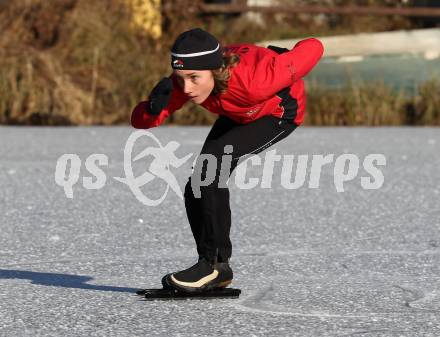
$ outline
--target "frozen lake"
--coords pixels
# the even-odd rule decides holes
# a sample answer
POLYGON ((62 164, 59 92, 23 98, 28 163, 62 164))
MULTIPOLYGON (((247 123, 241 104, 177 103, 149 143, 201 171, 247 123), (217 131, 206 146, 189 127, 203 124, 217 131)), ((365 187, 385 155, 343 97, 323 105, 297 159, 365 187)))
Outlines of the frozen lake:
MULTIPOLYGON (((242 289, 240 299, 231 299, 142 302, 133 292, 140 287, 160 287, 160 279, 165 273, 189 267, 196 262, 196 253, 183 202, 171 189, 160 206, 144 206, 127 186, 112 178, 124 176, 124 145, 134 129, 127 127, 93 127, 63 128, 0 127, 0 336, 379 336, 440 336, 440 128, 322 128, 300 127, 287 138, 269 149, 276 149, 279 155, 333 155, 353 154, 360 158, 359 174, 344 184, 344 192, 337 192, 334 181, 334 163, 323 168, 319 188, 308 188, 309 179, 299 189, 286 189, 280 183, 279 166, 275 167, 271 188, 240 189, 234 184, 230 185, 231 194, 233 255, 230 263, 234 271, 233 287, 242 289), (73 199, 67 198, 63 188, 57 185, 54 177, 57 159, 66 153, 77 154, 81 161, 80 179, 73 189, 73 199), (83 187, 82 178, 91 175, 85 168, 85 159, 93 153, 104 154, 108 159, 108 166, 102 168, 107 178, 103 188, 92 190, 83 187), (384 154, 387 166, 379 167, 385 180, 381 188, 369 190, 363 188, 360 177, 367 176, 361 162, 369 154, 384 154)), ((174 139, 181 144, 176 153, 180 158, 191 152, 197 155, 210 128, 204 127, 160 127, 149 130, 164 144, 174 139)), ((142 187, 142 192, 153 198, 163 194, 165 184, 157 179, 142 187)), ((171 169, 182 189, 191 171, 191 159, 178 169, 171 169)), ((261 166, 247 170, 248 176, 261 177, 261 166)), ((137 153, 149 142, 144 138, 132 152, 137 153)))

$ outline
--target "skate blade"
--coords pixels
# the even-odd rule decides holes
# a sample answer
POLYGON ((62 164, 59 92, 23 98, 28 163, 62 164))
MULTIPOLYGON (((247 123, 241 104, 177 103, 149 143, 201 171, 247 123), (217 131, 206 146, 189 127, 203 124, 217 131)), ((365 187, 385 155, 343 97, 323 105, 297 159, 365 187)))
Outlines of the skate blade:
POLYGON ((238 298, 241 292, 241 289, 231 288, 217 288, 213 289, 194 293, 190 292, 186 292, 173 289, 145 289, 138 291, 138 295, 143 295, 146 300, 158 300, 181 299, 200 299, 223 298, 238 298))
MULTIPOLYGON (((160 290, 164 291, 166 290, 170 290, 182 292, 184 291, 180 291, 174 288, 170 285, 165 285, 164 283, 163 288, 164 289, 141 289, 137 291, 136 292, 137 295, 143 296, 150 292, 151 292, 151 290, 159 291, 160 290)), ((220 283, 217 287, 211 290, 219 290, 224 289, 233 281, 226 281, 221 283, 220 283)))

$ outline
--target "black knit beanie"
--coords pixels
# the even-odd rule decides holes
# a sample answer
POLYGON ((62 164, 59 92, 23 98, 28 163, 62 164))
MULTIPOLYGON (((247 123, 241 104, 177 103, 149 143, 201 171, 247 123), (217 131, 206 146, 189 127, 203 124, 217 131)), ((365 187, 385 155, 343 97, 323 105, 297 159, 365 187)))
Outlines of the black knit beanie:
POLYGON ((171 65, 173 69, 198 70, 207 70, 220 68, 223 64, 222 49, 217 39, 209 33, 199 28, 195 28, 188 31, 184 32, 178 36, 171 50, 171 65))

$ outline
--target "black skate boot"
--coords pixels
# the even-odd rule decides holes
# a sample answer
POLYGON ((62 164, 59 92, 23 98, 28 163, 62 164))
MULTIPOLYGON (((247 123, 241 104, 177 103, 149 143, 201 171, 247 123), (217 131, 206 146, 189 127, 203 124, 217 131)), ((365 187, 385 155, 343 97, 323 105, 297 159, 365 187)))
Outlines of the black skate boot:
POLYGON ((201 256, 196 264, 189 268, 172 274, 167 279, 167 284, 178 290, 188 292, 201 292, 218 288, 225 288, 232 282, 233 274, 228 262, 217 262, 217 258, 212 262, 201 256))

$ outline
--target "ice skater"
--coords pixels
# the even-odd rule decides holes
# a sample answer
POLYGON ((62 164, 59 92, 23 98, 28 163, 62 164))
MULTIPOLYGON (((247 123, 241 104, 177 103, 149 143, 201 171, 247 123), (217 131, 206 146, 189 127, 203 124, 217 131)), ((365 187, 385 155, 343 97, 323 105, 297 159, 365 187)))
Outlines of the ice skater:
POLYGON ((233 275, 229 262, 232 252, 232 246, 230 238, 231 214, 228 188, 220 185, 221 160, 226 145, 232 145, 232 159, 229 175, 233 172, 241 157, 259 153, 288 136, 303 122, 306 105, 306 99, 303 79, 319 61, 323 53, 322 43, 314 38, 300 40, 291 50, 272 46, 267 48, 249 44, 236 44, 222 47, 218 40, 200 27, 179 34, 171 49, 171 64, 173 71, 169 77, 165 77, 154 87, 147 100, 139 103, 132 112, 131 121, 134 128, 145 129, 159 126, 170 114, 179 109, 189 100, 220 116, 213 125, 199 154, 210 154, 217 158, 217 166, 213 181, 206 186, 200 186, 200 199, 194 195, 191 180, 195 179, 194 174, 201 173, 197 181, 205 180, 207 173, 207 161, 196 159, 195 168, 185 187, 184 196, 186 211, 198 253, 198 262, 189 268, 165 275, 163 281, 176 289, 191 292, 197 292, 210 289, 225 287, 231 283, 233 275))

